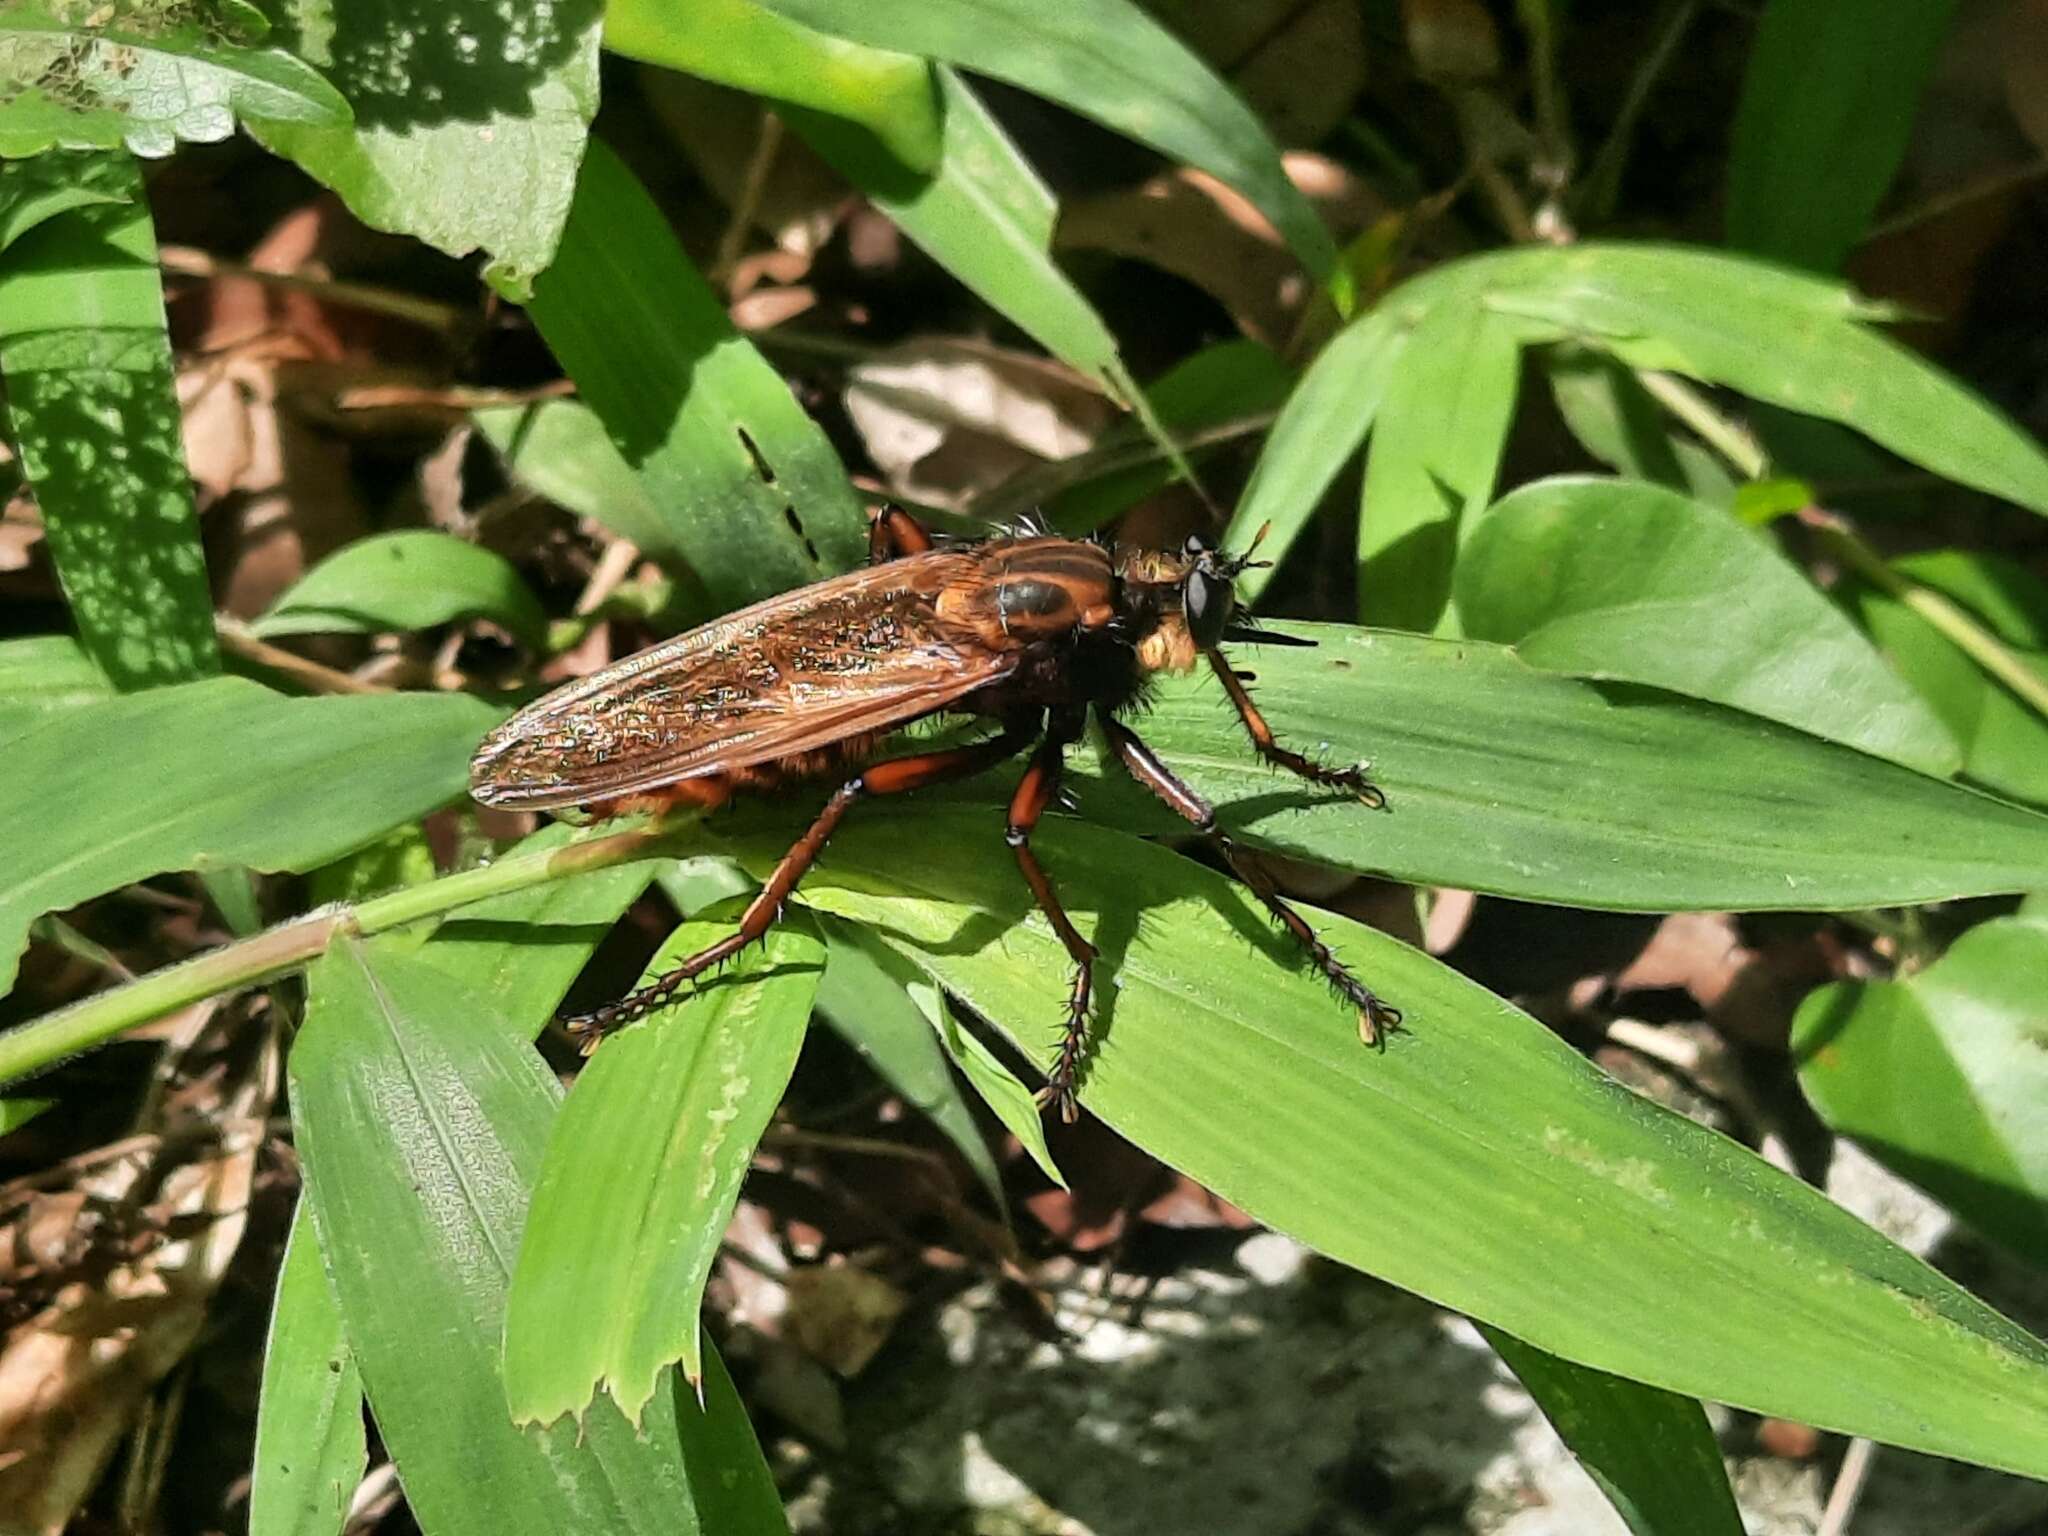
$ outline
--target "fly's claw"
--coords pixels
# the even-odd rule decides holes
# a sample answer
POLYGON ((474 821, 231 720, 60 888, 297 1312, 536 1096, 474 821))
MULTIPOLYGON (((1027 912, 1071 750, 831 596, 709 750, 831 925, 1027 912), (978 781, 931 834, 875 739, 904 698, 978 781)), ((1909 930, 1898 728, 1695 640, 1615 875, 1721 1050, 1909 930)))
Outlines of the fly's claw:
POLYGON ((1388 1038, 1393 1034, 1403 1032, 1403 1014, 1400 1009, 1384 1002, 1369 991, 1365 991, 1363 998, 1359 1000, 1358 1017, 1361 1044, 1384 1051, 1388 1038))

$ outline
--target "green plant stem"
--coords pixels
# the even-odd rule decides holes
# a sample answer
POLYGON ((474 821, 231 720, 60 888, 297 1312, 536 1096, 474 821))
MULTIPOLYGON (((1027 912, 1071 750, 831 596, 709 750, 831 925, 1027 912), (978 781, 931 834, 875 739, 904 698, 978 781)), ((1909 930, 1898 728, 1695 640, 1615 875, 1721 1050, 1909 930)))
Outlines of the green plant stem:
MULTIPOLYGON (((1814 505, 1799 514, 1803 522, 1841 563, 1922 618, 2043 717, 2048 719, 2048 680, 2031 668, 2000 639, 1942 593, 1916 583, 1896 571, 1838 516, 1814 505)), ((1722 414, 1692 385, 1671 375, 1640 369, 1637 377, 1648 392, 1747 479, 1763 479, 1768 467, 1767 453, 1748 431, 1722 414)))
POLYGON ((211 996, 276 980, 307 967, 339 936, 369 936, 442 915, 475 902, 590 871, 659 856, 660 846, 696 816, 683 820, 658 821, 463 872, 354 903, 339 904, 302 915, 253 936, 90 996, 0 1036, 0 1085, 14 1083, 126 1031, 211 996))
POLYGON ((2043 677, 1946 595, 1903 577, 1834 516, 1814 508, 1802 517, 1824 546, 1853 571, 1922 618, 2043 717, 2048 719, 2048 677, 2043 677))
POLYGON ((1703 394, 1682 378, 1655 370, 1639 369, 1636 376, 1646 391, 1721 456, 1744 478, 1752 480, 1764 478, 1769 458, 1759 441, 1744 427, 1718 411, 1703 394))

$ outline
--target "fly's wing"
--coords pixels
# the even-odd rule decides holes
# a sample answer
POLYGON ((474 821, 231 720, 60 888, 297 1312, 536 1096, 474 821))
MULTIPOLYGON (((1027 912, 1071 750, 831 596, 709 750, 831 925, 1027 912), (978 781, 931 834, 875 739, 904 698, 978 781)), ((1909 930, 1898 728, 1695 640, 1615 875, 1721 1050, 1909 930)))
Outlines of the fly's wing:
POLYGON ((885 730, 926 715, 1009 673, 1018 658, 940 620, 936 600, 949 586, 972 579, 979 561, 973 552, 939 550, 865 568, 765 601, 616 663, 544 697, 490 733, 471 764, 473 795, 483 804, 528 808, 569 806, 648 792, 679 781, 817 749, 859 733, 885 730))

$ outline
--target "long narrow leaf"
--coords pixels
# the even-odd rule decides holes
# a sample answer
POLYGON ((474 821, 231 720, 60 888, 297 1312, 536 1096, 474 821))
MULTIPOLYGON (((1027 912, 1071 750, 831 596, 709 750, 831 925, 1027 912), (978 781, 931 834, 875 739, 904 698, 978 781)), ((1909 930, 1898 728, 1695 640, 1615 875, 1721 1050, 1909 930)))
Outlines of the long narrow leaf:
POLYGON ((308 1205, 302 1200, 296 1210, 277 1287, 260 1397, 249 1517, 251 1536, 339 1536, 366 1461, 362 1384, 325 1271, 308 1205))
POLYGON ((1523 1383, 1551 1423, 1636 1536, 1742 1536, 1744 1528, 1711 1427, 1699 1402, 1560 1359, 1496 1329, 1482 1328, 1486 1338, 1523 1383))
POLYGON ((1520 346, 1514 326, 1484 308, 1435 307, 1413 328, 1378 411, 1360 500, 1359 607, 1362 618, 1381 626, 1429 631, 1444 621, 1451 594, 1451 572, 1471 517, 1490 501, 1516 398, 1520 346))
POLYGON ((0 864, 10 875, 0 894, 0 985, 10 981, 31 920, 159 872, 242 864, 265 870, 302 870, 327 863, 462 793, 468 754, 499 712, 458 695, 390 695, 288 699, 241 679, 223 678, 120 697, 58 715, 8 746, 9 767, 24 783, 69 786, 33 817, 14 818, 0 834, 0 864))
MULTIPOLYGON (((1335 1257, 1503 1328, 1562 1358, 1678 1392, 2027 1473, 2048 1475, 2048 1348, 1812 1190, 1725 1138, 1621 1088, 1539 1024, 1428 957, 1346 920, 1319 914, 1322 937, 1408 1015, 1408 1030, 1381 1053, 1361 1047, 1352 1010, 1331 995, 1243 890, 1188 860, 1120 833, 1065 822, 1042 826, 1037 844, 1075 922, 1100 948, 1100 1000, 1081 1097, 1112 1128, 1270 1224, 1335 1257)), ((1045 1064, 1060 1037, 1063 953, 1006 860, 961 857, 986 818, 923 807, 909 818, 880 814, 844 827, 803 890, 807 902, 872 926, 1045 1064)))
POLYGON ((211 601, 182 444, 153 225, 134 162, 124 154, 68 155, 0 166, 0 202, 31 195, 55 176, 86 186, 108 199, 43 220, 0 255, 0 372, 24 475, 36 492, 53 557, 82 640, 93 659, 120 688, 186 680, 218 671, 211 601))
POLYGON ((861 46, 798 24, 750 0, 696 0, 682 7, 655 0, 612 0, 606 7, 604 41, 611 51, 854 122, 877 139, 893 159, 916 172, 928 171, 941 159, 941 114, 928 62, 909 54, 861 46))
POLYGON ((1056 207, 1051 195, 994 117, 953 70, 940 68, 936 76, 944 108, 944 132, 938 164, 926 175, 904 166, 879 149, 862 129, 817 113, 791 113, 791 121, 807 142, 874 201, 898 226, 968 288, 1056 356, 1121 398, 1135 400, 1138 393, 1104 321, 1050 255, 1056 207))
POLYGON ((1018 85, 1054 100, 1185 163, 1208 171, 1245 194, 1273 223, 1304 263, 1320 277, 1336 265, 1335 244, 1307 199, 1287 180, 1277 149, 1256 116, 1202 60, 1128 0, 1067 0, 1054 8, 1021 0, 867 0, 852 6, 833 0, 765 0, 771 9, 823 31, 876 46, 920 54, 1018 85))
POLYGON ((1895 176, 1955 8, 1954 0, 1902 0, 1878 10, 1820 0, 1769 0, 1758 23, 1735 123, 1729 166, 1727 226, 1731 244, 1756 254, 1821 271, 1834 271, 1860 237, 1895 176))
MULTIPOLYGON (((782 926, 749 961, 729 967, 714 983, 605 1042, 579 1077, 547 1146, 507 1305, 505 1372, 511 1410, 523 1422, 549 1423, 568 1413, 584 1420, 600 1387, 636 1422, 653 1399, 661 1372, 677 1361, 692 1382, 702 1375, 699 1305, 744 1176, 796 1063, 825 956, 815 937, 782 926)), ((729 921, 683 924, 650 963, 648 979, 731 931, 729 921)))
POLYGON ((865 551, 864 518, 825 434, 802 411, 779 376, 731 324, 715 296, 687 260, 664 215, 622 162, 600 144, 586 158, 559 253, 534 289, 529 309, 549 345, 655 501, 669 512, 683 556, 722 607, 734 607, 858 564, 865 551))
MULTIPOLYGON (((1532 668, 1501 647, 1328 626, 1287 626, 1288 632, 1317 639, 1317 648, 1232 647, 1280 739, 1337 762, 1371 759, 1390 804, 1378 814, 1262 765, 1216 684, 1205 675, 1162 682, 1140 730, 1178 772, 1217 804, 1224 824, 1292 854, 1338 866, 1564 905, 1621 910, 1858 908, 2032 888, 2048 882, 2048 818, 1746 714, 1639 685, 1585 681, 1532 668)), ((1089 814, 1169 834, 1178 823, 1120 772, 1102 770, 1076 787, 1089 814)))
POLYGON ((381 1436, 398 1467, 411 1509, 430 1536, 557 1536, 566 1530, 695 1536, 702 1529, 672 1396, 658 1397, 636 1430, 608 1403, 598 1404, 580 1426, 521 1430, 512 1424, 498 1362, 511 1265, 560 1088, 508 1020, 479 1028, 477 1004, 462 987, 420 960, 344 943, 310 973, 308 1017, 291 1057, 293 1118, 316 1225, 381 1436))

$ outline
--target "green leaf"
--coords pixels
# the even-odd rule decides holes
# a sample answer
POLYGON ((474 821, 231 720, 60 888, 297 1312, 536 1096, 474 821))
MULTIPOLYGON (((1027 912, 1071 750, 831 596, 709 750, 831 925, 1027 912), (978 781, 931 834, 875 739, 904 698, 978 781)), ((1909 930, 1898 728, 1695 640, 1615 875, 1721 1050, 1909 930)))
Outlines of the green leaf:
POLYGON ((317 71, 284 49, 243 47, 219 26, 181 18, 180 8, 138 6, 94 8, 52 0, 40 5, 16 0, 0 16, 0 157, 29 157, 51 149, 127 149, 140 156, 161 157, 183 142, 215 142, 231 136, 238 116, 255 116, 342 128, 350 121, 349 105, 317 71))
POLYGON ((872 45, 926 56, 1033 91, 1217 178, 1241 192, 1270 220, 1309 269, 1320 278, 1336 265, 1335 245, 1309 201, 1287 179, 1278 151, 1256 116, 1198 56, 1127 0, 1069 0, 1053 9, 1024 0, 867 0, 856 7, 833 0, 765 0, 770 9, 820 30, 872 45))
POLYGON ((733 328, 722 305, 685 257, 664 215, 615 154, 593 143, 577 185, 576 200, 555 262, 537 282, 529 308, 544 337, 672 527, 682 555, 723 610, 848 569, 866 557, 865 519, 832 446, 756 349, 733 328))
POLYGON ((1002 1124, 1015 1137, 1049 1180, 1064 1190, 1070 1187, 1047 1146, 1043 1115, 1034 1095, 977 1035, 961 1028, 943 994, 934 986, 929 1006, 937 1018, 941 1040, 950 1058, 1002 1124))
POLYGON ((1746 259, 1682 247, 1593 243, 1569 248, 1531 248, 1469 259, 1458 269, 1459 287, 1437 290, 1456 302, 1480 303, 1593 342, 1634 366, 1671 371, 1738 390, 1755 399, 1855 428, 1884 447, 1940 475, 2048 513, 2048 460, 2039 445, 1976 394, 1871 326, 1881 313, 1836 283, 1746 259))
POLYGON ((74 155, 50 154, 0 167, 0 253, 43 222, 76 209, 132 202, 132 185, 122 178, 103 175, 93 179, 101 184, 81 179, 76 172, 87 161, 74 155))
POLYGON ((508 560, 497 554, 441 531, 413 530, 382 534, 355 541, 321 561, 282 594, 252 628, 264 637, 294 634, 424 629, 470 617, 488 617, 528 643, 536 643, 546 634, 546 611, 508 560))
MULTIPOLYGON (((1836 589, 1893 664, 1923 696, 1962 746, 1966 776, 2004 794, 2048 805, 2048 722, 1905 604, 1865 583, 1849 580, 1836 589)), ((2023 571, 1997 556, 1945 549, 1893 562, 1902 574, 1947 593, 1986 619, 2030 666, 2048 678, 2048 602, 2024 609, 2013 606, 2013 594, 2024 594, 2023 571)))
POLYGON ((909 984, 926 985, 923 976, 856 926, 827 921, 820 925, 827 943, 827 959, 817 996, 818 1013, 862 1055, 879 1076, 945 1133, 1000 1208, 1006 1205, 999 1170, 942 1048, 933 1025, 906 990, 909 984))
POLYGON ((943 67, 935 73, 944 112, 941 156, 929 173, 919 174, 900 163, 860 125, 806 111, 788 113, 789 121, 807 143, 859 188, 915 242, 980 298, 1059 358, 1119 398, 1141 399, 1104 321, 1049 254, 1056 211, 1054 199, 988 109, 956 73, 943 67))
POLYGON ((67 637, 40 636, 0 642, 0 745, 27 732, 52 716, 104 701, 114 694, 110 682, 77 642, 67 637))
POLYGON ((1953 738, 1906 682, 1893 673, 1854 626, 1761 536, 1720 512, 1672 491, 1628 481, 1571 477, 1536 482, 1511 494, 1481 518, 1457 570, 1457 601, 1467 634, 1508 644, 1531 665, 1578 676, 1641 683, 1728 705, 1941 777, 1958 772, 1962 756, 1953 738))
MULTIPOLYGON (((1310 974, 1251 897, 1218 874, 1129 835, 1049 817, 1035 842, 1075 924, 1099 946, 1099 1004, 1081 1097, 1111 1128, 1267 1223, 1342 1261, 1495 1325, 1561 1358, 1677 1392, 2039 1476, 2048 1470, 2048 1348, 1817 1193, 1724 1137, 1624 1090, 1541 1025, 1429 957, 1343 918, 1316 914, 1323 939, 1408 1015, 1408 1030, 1381 1053, 1360 1046, 1353 1011, 1310 974)), ((882 806, 844 826, 802 889, 806 903, 873 927, 1045 1064, 1062 1030, 1064 954, 1007 859, 962 857, 989 821, 982 812, 882 806)), ((755 863, 779 853, 780 838, 763 834, 747 846, 755 863)))
POLYGON ((1792 1037, 1803 1089, 1828 1124, 1951 1208, 1981 1232, 2035 1264, 2048 1264, 2048 1066, 2041 1000, 2048 995, 2048 920, 2012 918, 1988 921, 1964 934, 1936 963, 1900 981, 1844 982, 1821 988, 1801 1003, 1792 1037))
POLYGON ((673 1394, 658 1395, 636 1429, 609 1403, 598 1403, 579 1426, 519 1430, 510 1419, 499 1357, 512 1260, 561 1090, 509 1019, 484 1016, 466 989, 422 961, 343 940, 308 973, 308 1017, 290 1058, 292 1115, 317 1231, 373 1413, 420 1526, 438 1536, 556 1536, 569 1530, 689 1536, 706 1529, 692 1484, 701 1467, 723 1486, 707 1490, 713 1508, 745 1486, 746 1465, 707 1466, 705 1450, 742 1445, 749 1432, 730 1396, 707 1397, 705 1411, 719 1420, 686 1447, 673 1394))
MULTIPOLYGON (((1261 764, 1212 678, 1164 679, 1140 730, 1171 766, 1217 805, 1225 826, 1298 857, 1408 880, 1600 910, 1851 909, 2028 889, 2048 883, 2048 818, 1751 716, 1637 685, 1584 681, 1534 669, 1501 647, 1330 626, 1285 625, 1286 632, 1317 639, 1318 649, 1242 646, 1231 653, 1257 676, 1252 690, 1281 740, 1338 762, 1371 758, 1390 805, 1383 814, 1314 790, 1261 764)), ((1179 824, 1121 772, 1097 770, 1075 786, 1090 816, 1168 833, 1179 824)))
POLYGON ((645 484, 608 436, 604 424, 589 406, 575 399, 554 399, 528 405, 485 408, 472 413, 476 426, 503 459, 506 472, 521 484, 578 515, 588 517, 624 537, 653 558, 669 563, 680 559, 689 527, 679 508, 667 507, 650 497, 645 484))
MULTIPOLYGON (((1261 552, 1277 562, 1309 521, 1337 473, 1363 443, 1405 355, 1408 331, 1402 311, 1384 302, 1337 333, 1308 368, 1281 411, 1223 539, 1223 547, 1242 550, 1262 528, 1269 530, 1261 552)), ((1240 578, 1237 588, 1243 601, 1253 601, 1269 579, 1261 569, 1251 569, 1240 578)))
MULTIPOLYGON (((1275 413, 1291 392, 1294 377, 1278 355, 1254 340, 1236 338, 1201 348, 1146 386, 1146 394, 1161 424, 1190 458, 1201 458, 1204 449, 1256 431, 1261 418, 1275 413)), ((1088 451, 1018 477, 978 502, 976 511, 997 521, 1004 520, 998 508, 1013 507, 1020 512, 1039 506, 1053 528, 1075 532, 1093 530, 1183 476, 1174 461, 1132 424, 1120 424, 1088 451)))
POLYGON ((1729 166, 1727 224, 1729 243, 1758 255, 1821 271, 1834 271, 1861 237, 1897 171, 1955 8, 1954 0, 1911 0, 1877 9, 1841 5, 1831 0, 1769 0, 1758 23, 1735 123, 1729 166))
POLYGON ((1451 595, 1451 571, 1471 518, 1491 499, 1515 403, 1520 363, 1518 339, 1514 325, 1484 309, 1447 306, 1433 308, 1410 330, 1400 365, 1393 370, 1375 418, 1373 443, 1368 453, 1360 508, 1359 603, 1362 618, 1389 627, 1428 631, 1443 622, 1451 595))
POLYGON ((259 1402, 249 1519, 251 1536, 339 1536, 367 1459, 361 1379, 324 1266, 308 1203, 302 1198, 296 1210, 277 1287, 259 1402))
POLYGON ((4 1136, 28 1124, 53 1106, 57 1101, 52 1099, 21 1097, 0 1098, 0 1136, 4 1136))
POLYGON ((673 1382, 677 1431, 699 1523, 711 1536, 789 1536, 789 1525, 779 1491, 730 1376, 716 1351, 705 1351, 701 1401, 678 1375, 673 1382))
POLYGON ((1569 430, 1590 455, 1625 477, 1659 484, 1717 507, 1728 506, 1736 495, 1734 480, 1721 461, 1708 450, 1675 432, 1669 419, 1631 371, 1609 356, 1570 344, 1543 349, 1543 364, 1554 398, 1569 430))
POLYGON ((865 47, 803 27, 748 0, 696 0, 684 7, 653 0, 612 0, 606 8, 604 42, 611 51, 856 123, 873 136, 896 161, 916 172, 930 171, 941 160, 941 113, 928 62, 912 55, 865 47))
POLYGON ((126 689, 203 676, 219 670, 211 601, 182 443, 153 227, 134 162, 124 155, 65 155, 0 166, 0 202, 35 194, 54 171, 106 198, 45 219, 9 246, 0 262, 0 370, 24 476, 36 492, 51 553, 86 649, 117 687, 126 689))
POLYGON ((1698 1401, 1564 1361, 1496 1329, 1481 1328, 1488 1341, 1520 1379, 1569 1448, 1637 1536, 1742 1536, 1744 1528, 1711 1427, 1698 1401))
MULTIPOLYGON (((531 1040, 542 1031, 604 937, 647 888, 654 865, 639 863, 613 867, 507 894, 460 909, 441 922, 421 952, 422 959, 461 984, 484 1018, 507 1020, 521 1040, 531 1040)), ((506 857, 560 848, 576 836, 576 828, 556 822, 523 839, 506 857)))
POLYGON ((598 98, 599 0, 560 0, 544 6, 507 6, 499 0, 449 0, 424 12, 410 0, 357 0, 336 7, 327 0, 280 0, 292 51, 327 73, 354 112, 353 126, 331 126, 251 110, 247 123, 255 138, 337 192, 357 218, 377 229, 410 235, 454 257, 481 250, 492 260, 487 275, 515 300, 555 252, 598 98))
POLYGON ((36 816, 13 818, 0 833, 0 866, 10 873, 0 897, 0 988, 10 983, 31 920, 160 872, 245 864, 261 870, 302 871, 331 861, 463 793, 469 754, 498 711, 458 694, 286 698, 240 678, 222 678, 128 695, 61 714, 8 746, 8 769, 25 785, 65 785, 64 795, 47 797, 36 816))
MULTIPOLYGON (((677 1361, 692 1382, 702 1375, 699 1311, 704 1289, 755 1148, 782 1097, 804 1037, 826 957, 818 940, 794 926, 774 928, 764 946, 676 1005, 608 1039, 585 1066, 547 1144, 508 1302, 504 1367, 511 1412, 522 1422, 550 1423, 568 1413, 586 1422, 594 1393, 605 1388, 626 1416, 638 1423, 664 1370, 677 1361)), ((646 981, 733 930, 730 920, 682 924, 650 962, 646 981)))

